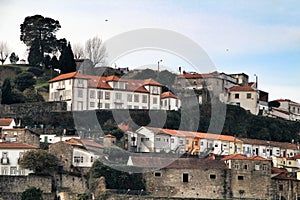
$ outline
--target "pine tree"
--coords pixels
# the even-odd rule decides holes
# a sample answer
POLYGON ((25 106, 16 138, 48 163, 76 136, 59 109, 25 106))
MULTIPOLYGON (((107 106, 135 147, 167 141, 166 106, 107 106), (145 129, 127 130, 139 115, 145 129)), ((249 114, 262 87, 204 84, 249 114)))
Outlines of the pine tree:
POLYGON ((73 72, 77 71, 76 70, 76 64, 74 59, 74 55, 72 51, 72 49, 70 43, 68 43, 68 45, 64 47, 63 47, 61 55, 59 59, 59 64, 61 72, 61 74, 73 72))
POLYGON ((28 57, 28 61, 30 65, 38 66, 42 63, 43 59, 43 54, 39 47, 40 47, 39 41, 37 40, 35 40, 30 48, 28 57))
POLYGON ((11 86, 10 79, 6 78, 3 83, 2 88, 2 99, 1 104, 11 104, 12 102, 12 90, 11 86))

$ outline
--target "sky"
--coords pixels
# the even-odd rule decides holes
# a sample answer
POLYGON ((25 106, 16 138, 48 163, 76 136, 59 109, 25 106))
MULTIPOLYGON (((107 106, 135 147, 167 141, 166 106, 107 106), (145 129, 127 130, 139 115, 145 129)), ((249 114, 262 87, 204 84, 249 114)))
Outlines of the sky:
MULTIPOLYGON (((298 78, 300 70, 300 1, 294 0, 194 0, 185 1, 173 0, 116 0, 112 1, 94 0, 45 0, 41 1, 29 0, 0 0, 0 41, 6 41, 11 51, 17 53, 22 60, 27 58, 26 47, 20 40, 20 25, 27 16, 38 14, 58 20, 62 27, 56 34, 58 38, 65 38, 73 44, 83 44, 88 39, 98 35, 105 42, 125 33, 147 28, 172 31, 176 37, 153 38, 153 42, 168 40, 174 41, 174 47, 178 44, 184 46, 183 37, 197 45, 203 50, 200 54, 208 57, 213 64, 208 70, 229 73, 247 73, 251 82, 255 80, 255 73, 258 77, 258 83, 259 89, 269 92, 269 100, 284 98, 300 102, 300 78, 298 78)), ((143 66, 157 66, 157 62, 162 59, 161 66, 176 72, 179 66, 188 71, 194 71, 202 73, 208 72, 206 67, 192 65, 189 58, 175 51, 166 51, 162 48, 150 49, 146 48, 128 52, 113 62, 119 67, 139 68, 143 66)), ((189 55, 199 51, 187 46, 181 52, 185 52, 189 55)), ((121 47, 128 45, 125 41, 121 41, 117 44, 121 47)), ((129 42, 138 43, 133 36, 129 42)))

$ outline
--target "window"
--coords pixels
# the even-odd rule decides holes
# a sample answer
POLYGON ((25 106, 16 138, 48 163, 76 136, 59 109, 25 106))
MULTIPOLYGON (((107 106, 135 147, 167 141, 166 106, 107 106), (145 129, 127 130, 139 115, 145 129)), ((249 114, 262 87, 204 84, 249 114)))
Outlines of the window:
POLYGON ((158 94, 158 87, 152 86, 152 93, 154 94, 158 94))
POLYGON ((239 93, 235 94, 235 99, 239 99, 239 94, 237 94, 239 93))
POLYGON ((81 157, 79 156, 74 156, 74 163, 80 163, 81 161, 81 157))
POLYGON ((147 103, 147 95, 143 95, 142 98, 142 103, 147 103))
POLYGON ((17 175, 17 167, 10 167, 10 175, 17 175))
POLYGON ((139 106, 134 106, 134 109, 139 109, 139 106))
POLYGON ((1 167, 1 174, 4 175, 8 175, 8 167, 1 167))
POLYGON ((174 143, 174 138, 171 138, 171 143, 174 143))
POLYGON ((284 188, 282 184, 280 184, 279 187, 279 191, 283 191, 284 188))
POLYGON ((78 97, 81 97, 82 99, 83 95, 83 91, 81 89, 79 90, 78 91, 78 97))
POLYGON ((234 167, 235 169, 239 169, 239 163, 234 163, 234 167))
POLYGON ((210 179, 216 179, 216 175, 214 174, 210 174, 210 179))
POLYGON ((182 179, 184 183, 188 183, 189 178, 188 174, 189 175, 188 173, 183 173, 183 177, 182 175, 183 179, 182 179))
POLYGON ((105 103, 105 109, 109 109, 110 108, 110 104, 109 103, 105 103))
POLYGON ((105 99, 108 100, 110 99, 110 92, 105 92, 105 99))
POLYGON ((202 140, 200 143, 201 146, 204 146, 202 145, 204 144, 202 140))
POLYGON ((247 93, 246 97, 248 98, 246 99, 251 99, 251 93, 247 93))
POLYGON ((262 170, 268 170, 268 166, 265 164, 262 165, 262 170))
POLYGON ((127 94, 127 100, 128 102, 132 102, 132 94, 127 94))
POLYGON ((180 139, 179 144, 183 145, 181 144, 183 144, 183 139, 180 139))
POLYGON ((98 108, 102 108, 103 104, 102 103, 98 103, 98 108))
POLYGON ((98 99, 103 99, 103 91, 98 91, 97 96, 98 99))
POLYGON ((248 168, 248 164, 244 164, 243 167, 243 169, 247 170, 248 168))
POLYGON ((160 138, 158 137, 157 136, 156 141, 160 141, 160 138))
POLYGON ((189 140, 186 140, 186 144, 188 145, 189 144, 189 140))
POLYGON ((155 172, 154 175, 156 177, 161 177, 161 172, 155 172))
POLYGON ((8 157, 8 152, 2 152, 2 157, 3 159, 7 159, 8 157))
POLYGON ((134 97, 134 102, 139 102, 139 95, 135 94, 134 97))
POLYGON ((240 180, 244 180, 244 176, 238 175, 237 179, 240 180))
POLYGON ((90 107, 95 107, 95 102, 90 102, 90 107))
POLYGON ((260 170, 260 166, 257 164, 255 164, 255 170, 260 170))
POLYGON ((121 100, 122 98, 122 93, 116 93, 115 96, 117 100, 121 100))
POLYGON ((90 98, 94 98, 93 99, 95 98, 95 92, 96 91, 92 90, 90 92, 90 98))
POLYGON ((157 104, 157 97, 153 97, 153 104, 157 104))
POLYGON ((90 161, 93 162, 94 162, 94 159, 92 155, 90 161))
POLYGON ((215 144, 215 147, 218 147, 218 144, 215 144))

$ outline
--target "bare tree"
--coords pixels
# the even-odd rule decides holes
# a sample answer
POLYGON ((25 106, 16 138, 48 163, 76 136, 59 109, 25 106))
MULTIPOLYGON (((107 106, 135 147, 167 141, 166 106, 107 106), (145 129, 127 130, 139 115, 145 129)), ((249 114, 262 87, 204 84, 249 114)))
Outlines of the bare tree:
POLYGON ((85 51, 86 57, 90 59, 93 63, 94 67, 95 66, 98 64, 105 64, 106 50, 105 46, 104 46, 101 38, 97 36, 96 36, 92 38, 87 40, 85 44, 85 51))
POLYGON ((80 59, 84 58, 84 47, 79 43, 77 43, 73 45, 72 48, 74 56, 74 59, 80 59))
POLYGON ((9 50, 8 46, 6 42, 1 41, 0 44, 0 61, 2 64, 3 65, 7 58, 9 54, 9 50))

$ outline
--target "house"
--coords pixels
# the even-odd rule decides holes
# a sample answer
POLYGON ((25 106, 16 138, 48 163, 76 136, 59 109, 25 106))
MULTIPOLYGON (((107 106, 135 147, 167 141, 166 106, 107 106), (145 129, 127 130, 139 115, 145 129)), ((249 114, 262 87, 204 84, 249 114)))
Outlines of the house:
POLYGON ((49 101, 63 101, 67 102, 67 110, 74 110, 72 111, 103 109, 161 109, 161 97, 162 85, 154 80, 152 79, 141 80, 127 79, 123 79, 116 76, 110 76, 106 77, 102 76, 95 76, 85 75, 78 72, 73 72, 71 73, 63 74, 54 78, 49 81, 49 101))
POLYGON ((180 99, 176 95, 169 91, 167 92, 165 92, 161 94, 161 109, 166 110, 177 110, 181 108, 181 103, 180 99))
POLYGON ((271 161, 267 159, 257 156, 248 157, 238 154, 233 154, 220 159, 224 161, 230 170, 230 176, 231 178, 230 183, 230 187, 232 191, 232 196, 237 198, 241 198, 250 199, 250 198, 257 199, 268 199, 270 195, 271 181, 271 161))
POLYGON ((220 155, 227 155, 235 153, 241 153, 242 149, 242 142, 238 139, 232 136, 206 133, 177 130, 160 128, 150 127, 142 127, 134 132, 127 132, 127 146, 130 151, 139 152, 171 152, 175 153, 180 154, 186 153, 194 155, 206 156, 207 154, 212 153, 220 155))
POLYGON ((40 137, 40 142, 48 143, 50 144, 62 141, 70 140, 71 138, 75 138, 80 139, 80 137, 75 135, 61 135, 61 136, 54 134, 41 134, 40 137))
POLYGON ((297 144, 285 142, 280 142, 263 140, 253 139, 244 138, 240 138, 240 139, 243 143, 243 154, 249 156, 257 155, 266 158, 271 158, 271 156, 292 157, 300 153, 299 145, 297 144))
POLYGON ((287 99, 278 99, 271 102, 273 105, 268 115, 272 117, 280 118, 288 120, 296 121, 300 120, 300 104, 291 100, 287 99), (273 104, 278 104, 276 105, 273 104))
POLYGON ((58 158, 64 170, 71 171, 80 169, 84 170, 88 170, 99 156, 94 152, 90 149, 87 148, 82 141, 78 139, 72 138, 72 139, 65 141, 57 142, 49 145, 49 152, 54 155, 58 155, 58 158))
POLYGON ((30 129, 26 128, 20 128, 16 127, 18 128, 11 128, 3 129, 0 135, 3 141, 25 143, 33 146, 40 147, 40 135, 30 129))
POLYGON ((14 118, 0 118, 0 129, 4 130, 5 129, 10 129, 14 128, 15 125, 16 127, 16 123, 14 118))
POLYGON ((21 168, 19 164, 20 160, 26 151, 37 149, 37 147, 28 144, 15 142, 0 142, 0 154, 1 158, 0 171, 0 175, 21 176, 26 176, 30 173, 33 173, 30 170, 21 168))
POLYGON ((220 199, 233 199, 237 198, 254 199, 268 199, 272 196, 271 187, 271 161, 257 156, 247 158, 246 156, 235 154, 223 157, 222 159, 184 158, 179 158, 164 167, 145 173, 146 190, 156 197, 175 198, 220 199))

